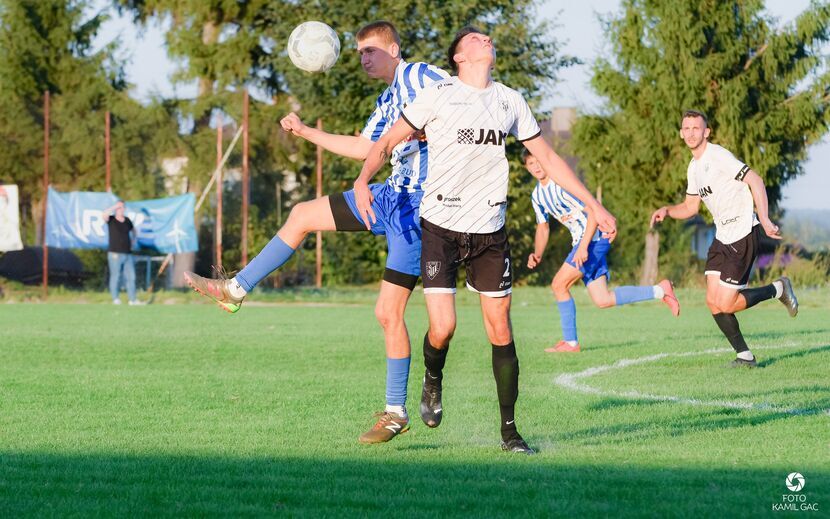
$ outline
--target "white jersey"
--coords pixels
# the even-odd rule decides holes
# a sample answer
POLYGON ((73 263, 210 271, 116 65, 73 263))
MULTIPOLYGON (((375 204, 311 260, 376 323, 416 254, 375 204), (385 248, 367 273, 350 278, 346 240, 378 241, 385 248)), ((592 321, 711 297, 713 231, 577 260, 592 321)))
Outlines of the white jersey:
POLYGON ((548 180, 547 184, 537 183, 531 195, 532 203, 536 217, 537 224, 546 223, 550 214, 570 231, 572 238, 572 245, 577 245, 583 238, 587 225, 587 216, 584 210, 584 204, 552 180, 548 180))
MULTIPOLYGON (((399 118, 403 108, 414 99, 423 89, 436 81, 445 79, 450 76, 441 69, 425 63, 407 63, 402 60, 396 68, 393 82, 377 97, 376 106, 360 135, 375 142, 383 136, 399 118)), ((421 185, 426 176, 428 151, 426 141, 415 139, 400 143, 393 149, 390 160, 392 171, 386 182, 399 191, 413 192, 421 190, 421 185)))
POLYGON ((725 244, 731 244, 748 235, 758 221, 754 213, 754 204, 750 188, 743 180, 750 168, 736 158, 726 149, 716 144, 707 143, 702 156, 698 159, 692 158, 687 171, 688 184, 687 195, 700 196, 713 217, 716 227, 716 239, 725 244))
POLYGON ((478 89, 465 84, 456 77, 436 83, 426 89, 408 106, 404 108, 402 116, 414 129, 425 129, 429 150, 429 163, 420 210, 421 217, 442 228, 465 233, 492 233, 504 227, 507 199, 509 166, 505 154, 505 138, 509 133, 521 140, 529 140, 541 134, 540 129, 528 105, 520 93, 494 81, 486 89, 478 89))

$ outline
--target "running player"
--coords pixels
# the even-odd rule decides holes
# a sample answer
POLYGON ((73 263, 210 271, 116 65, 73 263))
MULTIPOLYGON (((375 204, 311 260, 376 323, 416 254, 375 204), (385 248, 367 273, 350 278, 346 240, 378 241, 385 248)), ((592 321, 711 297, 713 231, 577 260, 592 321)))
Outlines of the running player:
POLYGON ((716 236, 709 250, 705 268, 707 283, 706 301, 715 321, 736 352, 736 359, 729 363, 731 367, 755 367, 757 362, 742 336, 735 314, 768 299, 776 298, 783 303, 791 317, 797 316, 798 303, 788 277, 782 277, 770 284, 759 288, 746 288, 763 233, 772 239, 781 240, 779 229, 768 217, 768 202, 763 181, 759 175, 721 146, 708 142, 710 130, 706 116, 702 112, 690 110, 683 113, 680 133, 693 156, 687 171, 687 187, 685 201, 676 205, 660 207, 651 216, 651 226, 667 217, 684 220, 698 213, 702 198, 713 217, 716 228, 716 236))
POLYGON ((517 431, 514 414, 518 391, 519 364, 513 339, 509 314, 512 285, 512 267, 505 223, 509 171, 505 151, 505 138, 511 133, 537 156, 546 172, 592 207, 602 230, 612 234, 617 230, 614 218, 593 198, 566 164, 542 139, 539 127, 521 94, 493 80, 491 74, 495 61, 495 49, 490 38, 474 27, 466 27, 458 32, 448 50, 448 61, 458 76, 437 83, 423 92, 403 110, 402 118, 371 148, 354 188, 359 211, 367 227, 376 220, 369 181, 380 168, 394 147, 414 130, 425 130, 429 149, 429 165, 421 208, 422 240, 421 269, 430 328, 424 338, 425 376, 420 410, 422 419, 430 427, 439 426, 443 415, 441 400, 443 370, 450 341, 456 326, 455 307, 456 275, 460 264, 466 264, 467 288, 479 294, 486 333, 492 346, 492 363, 501 415, 502 450, 530 454, 534 453, 517 431))
POLYGON ((525 167, 539 181, 531 196, 537 223, 535 239, 535 250, 528 257, 528 268, 533 269, 541 262, 549 236, 548 215, 552 216, 570 231, 573 248, 553 279, 551 285, 558 306, 563 337, 555 346, 545 349, 546 352, 580 352, 576 324, 576 308, 569 289, 582 278, 591 299, 598 308, 605 308, 654 299, 662 300, 669 308, 675 317, 679 315, 680 308, 669 279, 652 286, 623 286, 610 291, 607 285, 609 274, 606 258, 611 248, 610 241, 597 231, 597 223, 592 210, 548 177, 535 157, 525 149, 523 156, 525 167))
MULTIPOLYGON (((419 226, 418 213, 427 165, 427 143, 411 133, 389 155, 392 171, 385 183, 372 184, 370 188, 374 198, 373 209, 379 218, 370 228, 365 228, 358 216, 353 192, 349 191, 297 204, 292 210, 285 224, 259 254, 231 280, 212 280, 189 273, 184 274, 188 282, 197 291, 217 301, 223 308, 232 313, 239 310, 245 296, 263 279, 286 262, 309 232, 322 231, 371 231, 374 235, 386 235, 388 250, 386 265, 375 310, 376 316, 384 331, 387 360, 386 407, 374 427, 359 438, 362 443, 386 442, 408 429, 409 420, 405 405, 410 361, 410 342, 404 318, 405 308, 420 273, 421 230, 419 226)), ((363 69, 369 77, 383 80, 388 86, 377 98, 376 107, 360 136, 330 134, 306 125, 292 112, 280 121, 283 129, 341 156, 363 160, 374 142, 387 132, 399 117, 402 108, 432 82, 449 77, 444 71, 426 63, 408 63, 401 59, 399 34, 390 22, 381 21, 367 24, 355 35, 363 69)))

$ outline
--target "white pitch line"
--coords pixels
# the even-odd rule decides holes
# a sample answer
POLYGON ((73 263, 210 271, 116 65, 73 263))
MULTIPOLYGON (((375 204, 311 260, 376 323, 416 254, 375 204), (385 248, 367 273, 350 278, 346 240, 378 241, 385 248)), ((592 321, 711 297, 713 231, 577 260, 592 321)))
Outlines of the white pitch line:
MULTIPOLYGON (((701 351, 677 353, 662 353, 631 359, 622 359, 612 364, 591 367, 579 372, 562 374, 556 377, 554 381, 559 386, 575 391, 587 394, 633 399, 678 403, 696 406, 719 407, 733 409, 757 410, 796 415, 815 414, 825 414, 830 415, 830 409, 818 411, 814 409, 804 409, 778 406, 771 404, 745 402, 722 400, 706 400, 668 395, 658 395, 636 391, 627 391, 605 390, 588 385, 583 380, 601 373, 656 361, 670 357, 685 357, 730 352, 734 350, 726 348, 716 348, 701 351)), ((794 344, 787 344, 757 348, 762 350, 771 349, 797 348, 802 346, 794 344)))

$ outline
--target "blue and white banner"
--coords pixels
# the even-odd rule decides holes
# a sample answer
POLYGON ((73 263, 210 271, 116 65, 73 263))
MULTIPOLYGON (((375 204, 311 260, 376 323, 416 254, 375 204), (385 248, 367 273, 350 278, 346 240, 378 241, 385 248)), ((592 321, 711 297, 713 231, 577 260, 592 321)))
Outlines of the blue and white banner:
MULTIPOLYGON (((75 192, 61 193, 49 187, 46 225, 46 245, 61 248, 108 248, 108 230, 102 212, 113 205, 119 198, 110 193, 90 192, 75 192)), ((198 242, 194 222, 195 196, 191 193, 180 196, 160 199, 125 202, 125 214, 133 223, 139 247, 153 248, 164 253, 194 252, 198 250, 198 242)))

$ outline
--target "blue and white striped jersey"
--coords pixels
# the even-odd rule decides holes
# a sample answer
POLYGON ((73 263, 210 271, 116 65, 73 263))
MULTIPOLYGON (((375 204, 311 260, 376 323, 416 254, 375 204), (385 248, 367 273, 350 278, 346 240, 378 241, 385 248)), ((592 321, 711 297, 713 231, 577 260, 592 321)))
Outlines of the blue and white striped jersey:
MULTIPOLYGON (((584 205, 579 199, 572 195, 552 180, 548 180, 546 186, 539 182, 532 192, 531 198, 536 217, 537 224, 548 222, 548 215, 552 216, 569 230, 572 236, 572 245, 578 244, 583 238, 587 224, 587 216, 584 210, 584 205)), ((593 239, 598 239, 596 234, 593 239)))
MULTIPOLYGON (((404 107, 415 99, 416 95, 426 87, 439 80, 447 79, 449 75, 441 69, 429 64, 420 62, 410 63, 401 60, 395 71, 395 77, 392 82, 377 98, 376 107, 360 134, 376 143, 399 118, 404 107)), ((426 177, 428 164, 427 141, 418 138, 398 144, 393 150, 390 161, 393 170, 386 181, 398 191, 414 192, 422 190, 422 184, 426 177)))

